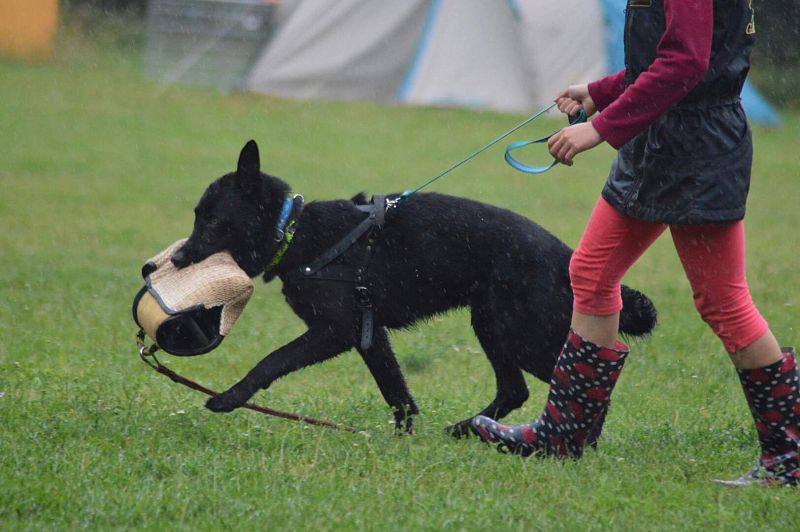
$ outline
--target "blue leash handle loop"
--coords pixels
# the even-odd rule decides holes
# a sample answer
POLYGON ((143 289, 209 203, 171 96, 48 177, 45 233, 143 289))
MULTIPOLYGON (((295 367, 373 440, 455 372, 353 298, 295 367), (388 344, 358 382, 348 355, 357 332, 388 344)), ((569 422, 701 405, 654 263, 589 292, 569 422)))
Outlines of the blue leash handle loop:
MULTIPOLYGON (((512 151, 537 143, 546 143, 556 132, 551 133, 553 134, 534 140, 513 142, 507 146, 504 157, 506 162, 515 169, 522 172, 530 174, 542 174, 558 164, 558 160, 553 160, 549 165, 543 166, 533 166, 527 165, 514 158, 511 154, 512 151)), ((585 112, 582 108, 575 117, 570 117, 569 124, 574 125, 585 122, 587 118, 585 112)))

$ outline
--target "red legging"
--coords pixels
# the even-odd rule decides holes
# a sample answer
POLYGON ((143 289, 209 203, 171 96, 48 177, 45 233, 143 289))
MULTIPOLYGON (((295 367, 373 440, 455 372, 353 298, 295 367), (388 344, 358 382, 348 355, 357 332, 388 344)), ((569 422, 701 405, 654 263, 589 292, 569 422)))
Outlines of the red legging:
MULTIPOLYGON (((727 351, 732 353, 746 347, 766 333, 768 326, 752 301, 745 275, 745 256, 744 223, 740 221, 728 224, 698 225, 669 225, 673 241, 693 291, 695 306, 704 320, 722 341, 727 351)), ((584 314, 600 316, 613 315, 621 310, 620 284, 623 276, 645 251, 666 229, 668 225, 641 221, 621 214, 601 197, 596 204, 580 242, 571 259, 569 270, 574 298, 574 309, 584 314)))

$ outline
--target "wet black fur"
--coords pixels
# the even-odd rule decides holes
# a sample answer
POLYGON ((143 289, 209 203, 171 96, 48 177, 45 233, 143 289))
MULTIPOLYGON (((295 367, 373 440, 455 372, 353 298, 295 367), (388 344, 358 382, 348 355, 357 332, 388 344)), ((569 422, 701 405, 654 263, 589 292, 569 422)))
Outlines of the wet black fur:
MULTIPOLYGON (((366 216, 355 207, 366 199, 361 194, 350 200, 321 201, 307 204, 300 213, 293 243, 273 273, 264 276, 267 282, 276 274, 282 281, 286 301, 309 328, 304 334, 265 357, 240 381, 206 404, 214 412, 228 412, 244 404, 253 394, 292 372, 356 348, 369 369, 385 399, 395 413, 397 427, 411 431, 413 414, 419 413, 390 344, 388 329, 407 328, 416 322, 458 307, 470 307, 472 327, 496 374, 496 397, 479 413, 499 419, 523 404, 528 397, 523 370, 547 382, 569 328, 572 300, 568 271, 571 249, 539 225, 513 212, 467 199, 432 193, 417 193, 388 213, 385 227, 378 233, 365 276, 375 311, 375 331, 373 345, 363 353, 359 348, 361 318, 352 283, 299 279, 298 272, 355 227, 366 216)), ((281 180, 261 173, 257 145, 251 140, 241 151, 237 171, 222 177, 208 187, 195 210, 196 218, 190 240, 171 258, 177 266, 184 266, 226 249, 252 278, 262 273, 276 252, 278 243, 272 238, 282 202, 291 189, 281 180)), ((656 308, 645 295, 624 286, 620 332, 631 337, 649 334, 656 322, 656 308)), ((358 265, 365 254, 364 238, 337 260, 338 264, 358 265)), ((447 428, 452 434, 461 436, 467 432, 469 418, 447 428)))

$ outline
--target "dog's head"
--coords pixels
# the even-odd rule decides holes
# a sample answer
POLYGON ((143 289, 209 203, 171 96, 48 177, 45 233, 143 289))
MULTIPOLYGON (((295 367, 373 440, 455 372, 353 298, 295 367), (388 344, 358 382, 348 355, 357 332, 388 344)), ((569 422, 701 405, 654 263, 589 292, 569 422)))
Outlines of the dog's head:
POLYGON ((258 147, 255 141, 250 140, 241 151, 236 172, 225 175, 212 183, 202 196, 195 209, 195 219, 192 233, 184 246, 174 253, 171 260, 179 268, 201 261, 209 256, 222 251, 228 251, 237 263, 250 277, 254 277, 263 271, 279 245, 274 239, 275 226, 279 217, 283 202, 289 191, 288 185, 277 178, 261 173, 258 147))

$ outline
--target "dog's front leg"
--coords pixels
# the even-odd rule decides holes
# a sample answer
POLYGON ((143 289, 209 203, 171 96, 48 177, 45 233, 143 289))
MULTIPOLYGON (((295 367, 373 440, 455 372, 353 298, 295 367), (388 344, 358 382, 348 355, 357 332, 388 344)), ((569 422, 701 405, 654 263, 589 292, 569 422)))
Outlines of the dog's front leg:
POLYGON ((337 333, 333 327, 326 325, 322 326, 312 326, 306 333, 284 346, 273 352, 258 363, 243 379, 226 391, 206 401, 206 407, 215 412, 229 412, 243 405, 260 389, 266 389, 277 379, 299 369, 334 357, 353 346, 345 336, 337 333))
POLYGON ((393 410, 395 418, 395 427, 398 432, 413 433, 413 415, 420 413, 407 387, 400 367, 388 339, 388 333, 384 327, 375 328, 372 346, 363 352, 360 348, 358 350, 376 382, 384 398, 393 410))

